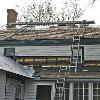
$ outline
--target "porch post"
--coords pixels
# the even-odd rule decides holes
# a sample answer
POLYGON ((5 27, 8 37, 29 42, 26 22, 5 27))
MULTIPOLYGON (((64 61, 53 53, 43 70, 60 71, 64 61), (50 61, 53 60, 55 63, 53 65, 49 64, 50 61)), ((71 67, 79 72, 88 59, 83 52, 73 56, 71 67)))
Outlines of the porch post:
POLYGON ((73 100, 73 88, 74 86, 73 82, 70 82, 69 89, 69 100, 73 100))
POLYGON ((89 100, 93 100, 93 83, 89 82, 89 92, 88 95, 89 93, 88 97, 89 95, 89 100))

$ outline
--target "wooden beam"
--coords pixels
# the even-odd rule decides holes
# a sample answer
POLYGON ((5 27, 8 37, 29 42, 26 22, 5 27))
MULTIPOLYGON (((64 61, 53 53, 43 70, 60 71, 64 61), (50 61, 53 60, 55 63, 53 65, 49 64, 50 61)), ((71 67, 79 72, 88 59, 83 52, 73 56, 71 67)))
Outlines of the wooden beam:
POLYGON ((9 23, 10 26, 17 25, 39 25, 37 26, 44 25, 42 26, 47 25, 54 25, 55 24, 60 25, 73 24, 95 24, 95 22, 93 21, 88 21, 84 20, 82 21, 72 21, 58 22, 23 22, 13 23, 9 23))

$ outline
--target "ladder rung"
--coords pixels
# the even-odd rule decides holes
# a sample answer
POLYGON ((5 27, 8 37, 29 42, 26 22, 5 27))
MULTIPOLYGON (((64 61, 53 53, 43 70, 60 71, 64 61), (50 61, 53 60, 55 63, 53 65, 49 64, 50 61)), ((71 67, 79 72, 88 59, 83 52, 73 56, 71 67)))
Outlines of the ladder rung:
POLYGON ((75 38, 72 40, 81 40, 79 38, 75 38))
POLYGON ((64 84, 64 80, 59 80, 58 78, 57 83, 58 84, 64 84))
POLYGON ((80 47, 79 43, 77 44, 72 44, 72 46, 70 46, 75 48, 80 47))
POLYGON ((73 44, 77 44, 78 46, 79 41, 74 41, 73 44))
POLYGON ((64 86, 60 87, 62 86, 56 86, 56 89, 63 90, 64 86))
POLYGON ((74 36, 74 38, 80 38, 80 36, 74 36))
POLYGON ((65 88, 64 87, 64 83, 62 82, 58 82, 60 83, 56 83, 56 88, 61 89, 65 88))
POLYGON ((64 83, 59 83, 61 84, 57 83, 56 86, 61 87, 65 86, 64 85, 64 83))

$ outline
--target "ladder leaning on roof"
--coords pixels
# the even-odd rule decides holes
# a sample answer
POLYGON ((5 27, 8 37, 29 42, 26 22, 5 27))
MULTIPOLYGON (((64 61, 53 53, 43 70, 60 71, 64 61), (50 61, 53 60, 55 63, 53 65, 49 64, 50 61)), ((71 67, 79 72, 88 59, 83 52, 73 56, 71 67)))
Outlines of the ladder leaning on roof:
MULTIPOLYGON (((68 66, 65 67, 65 69, 62 69, 62 68, 60 65, 58 74, 57 79, 58 77, 56 84, 55 88, 56 86, 56 88, 54 100, 65 100, 65 83, 66 71, 65 72, 64 77, 62 78, 60 77, 61 73, 62 70, 65 70, 67 69, 68 66)), ((80 50, 80 36, 74 36, 73 39, 73 43, 71 47, 72 54, 71 61, 70 59, 71 63, 73 63, 75 66, 75 72, 76 74, 78 64, 79 62, 79 58, 80 54, 79 56, 80 50)), ((69 70, 70 68, 72 66, 69 66, 69 70)))
POLYGON ((74 36, 73 38, 73 42, 71 47, 71 51, 72 53, 70 63, 75 65, 76 69, 75 67, 75 72, 76 72, 79 61, 80 53, 80 36, 74 36))
POLYGON ((66 71, 65 72, 64 77, 62 78, 60 77, 61 73, 61 71, 68 69, 67 68, 67 66, 63 69, 62 65, 61 67, 60 65, 58 74, 57 79, 56 86, 55 87, 56 91, 55 92, 55 96, 54 100, 65 100, 65 83, 66 71))

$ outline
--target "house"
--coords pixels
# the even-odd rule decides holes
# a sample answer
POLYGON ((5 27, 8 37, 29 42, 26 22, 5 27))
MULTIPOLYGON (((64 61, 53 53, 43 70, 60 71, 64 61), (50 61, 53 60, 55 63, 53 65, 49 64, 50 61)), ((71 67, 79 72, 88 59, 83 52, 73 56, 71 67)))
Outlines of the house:
MULTIPOLYGON (((99 49, 100 42, 99 38, 80 38, 80 44, 74 46, 80 47, 74 51, 77 52, 77 50, 80 50, 81 57, 82 62, 79 63, 73 62, 75 64, 70 65, 70 59, 73 58, 73 53, 74 48, 73 49, 72 46, 74 47, 73 41, 73 39, 63 40, 36 40, 32 41, 32 45, 25 45, 23 47, 23 43, 18 46, 17 45, 18 42, 22 43, 20 41, 16 41, 15 44, 16 44, 14 47, 14 44, 6 44, 6 46, 1 46, 1 52, 2 56, 4 52, 4 47, 9 53, 9 49, 11 46, 15 48, 15 53, 14 58, 15 60, 20 62, 22 61, 24 65, 32 66, 34 67, 35 73, 33 73, 33 77, 35 77, 36 78, 26 80, 25 83, 25 89, 24 100, 64 100, 91 100, 99 100, 100 95, 99 91, 100 89, 99 84, 100 86, 100 70, 99 63, 100 59, 99 57, 100 47, 99 49), (67 59, 64 64, 62 64, 60 59, 59 61, 59 57, 61 60, 62 55, 67 59), (38 64, 38 63, 40 59, 44 59, 45 63, 40 65, 40 63, 38 64), (34 63, 34 58, 36 62, 37 60, 37 65, 35 64, 34 63), (59 63, 54 63, 52 62, 56 61, 59 63), (47 60, 45 59, 43 58, 47 58, 47 60), (57 60, 55 59, 56 57, 57 59, 57 60), (51 60, 50 58, 51 56, 51 60)), ((26 44, 30 41, 26 41, 24 43, 26 42, 26 44)), ((11 57, 13 58, 12 54, 11 57)), ((77 56, 80 57, 80 55, 77 56)))
MULTIPOLYGON (((42 22, 33 23, 31 24, 41 25, 41 24, 45 25, 52 24, 58 24, 58 27, 54 28, 50 28, 46 30, 42 30, 26 31, 26 27, 22 27, 21 29, 17 30, 12 30, 10 29, 6 31, 2 31, 1 33, 0 44, 0 55, 3 55, 8 56, 6 57, 1 57, 0 60, 1 71, 0 75, 1 81, 1 97, 4 98, 0 100, 21 100, 75 100, 99 100, 100 96, 100 32, 100 28, 94 28, 87 26, 83 27, 84 25, 82 24, 88 24, 92 22, 90 21, 77 21, 73 24, 79 23, 83 25, 80 28, 76 27, 72 28, 72 27, 65 28, 59 26, 59 24, 66 24, 66 22, 62 23, 40 23, 42 22), (33 67, 34 70, 21 66, 20 64, 24 65, 25 66, 33 67), (17 62, 12 61, 11 59, 15 60, 17 62)), ((14 20, 14 27, 16 24, 16 18, 14 20)), ((73 22, 67 22, 68 24, 70 23, 71 24, 73 22)), ((21 24, 26 24, 24 23, 18 23, 21 24)), ((12 10, 10 10, 11 12, 12 14, 12 10)), ((29 24, 31 23, 26 23, 29 24)))

